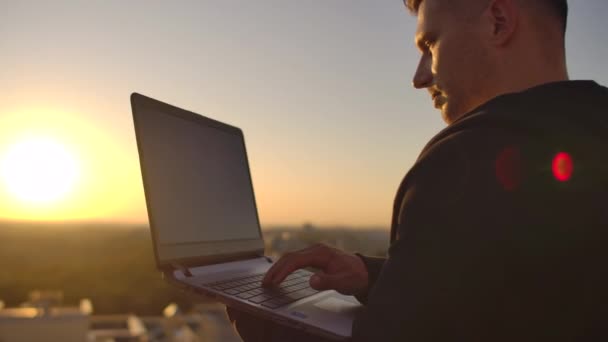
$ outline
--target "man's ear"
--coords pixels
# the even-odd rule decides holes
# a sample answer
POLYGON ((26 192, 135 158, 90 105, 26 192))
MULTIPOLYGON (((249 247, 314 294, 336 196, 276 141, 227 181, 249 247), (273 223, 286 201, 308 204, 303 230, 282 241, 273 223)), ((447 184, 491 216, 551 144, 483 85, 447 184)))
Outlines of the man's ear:
MULTIPOLYGON (((504 46, 512 39, 519 24, 520 12, 518 0, 490 0, 489 4, 484 15, 486 19, 486 30, 485 34, 489 41, 491 43, 496 46, 504 46)), ((536 0, 525 0, 528 1, 538 1, 536 0)))

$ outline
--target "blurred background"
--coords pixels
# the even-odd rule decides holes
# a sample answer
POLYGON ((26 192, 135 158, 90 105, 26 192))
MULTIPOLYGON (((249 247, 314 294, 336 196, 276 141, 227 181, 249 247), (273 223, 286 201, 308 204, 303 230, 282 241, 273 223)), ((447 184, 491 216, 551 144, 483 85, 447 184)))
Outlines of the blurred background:
MULTIPOLYGON (((42 340, 68 340, 73 336, 85 336, 92 341, 132 340, 173 341, 234 340, 234 335, 226 321, 223 306, 181 292, 168 286, 155 269, 128 95, 135 91, 242 128, 245 134, 253 181, 267 252, 275 256, 319 242, 370 255, 386 254, 393 197, 401 180, 427 141, 445 126, 438 111, 433 108, 429 94, 410 87, 419 56, 413 42, 416 20, 407 12, 401 0, 377 2, 367 0, 303 1, 276 0, 142 1, 57 1, 0 0, 0 266, 0 340, 32 340, 24 335, 34 330, 42 340)), ((604 45, 606 0, 571 1, 566 53, 571 79, 592 79, 608 85, 608 45, 604 45)))

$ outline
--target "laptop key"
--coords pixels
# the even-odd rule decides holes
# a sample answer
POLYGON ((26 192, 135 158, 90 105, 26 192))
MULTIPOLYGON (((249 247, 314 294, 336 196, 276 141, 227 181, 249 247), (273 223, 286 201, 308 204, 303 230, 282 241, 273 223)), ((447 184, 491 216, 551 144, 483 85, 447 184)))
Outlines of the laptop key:
POLYGON ((266 292, 267 292, 267 290, 262 288, 258 288, 250 291, 247 292, 252 293, 255 295, 258 295, 263 293, 266 292))
POLYGON ((219 286, 223 286, 225 290, 226 289, 233 288, 239 286, 239 285, 234 282, 230 282, 222 284, 219 286))
POLYGON ((293 273, 289 275, 284 279, 286 280, 290 280, 300 278, 300 276, 296 274, 293 273))
POLYGON ((248 299, 257 295, 259 294, 252 291, 246 291, 248 292, 244 292, 237 295, 238 298, 244 299, 248 299))
POLYGON ((301 284, 297 284, 285 287, 281 287, 280 291, 283 293, 288 293, 303 289, 308 287, 308 284, 306 283, 299 283, 301 284))
POLYGON ((294 300, 293 301, 310 296, 311 295, 316 293, 318 292, 309 288, 304 288, 306 289, 299 290, 285 295, 285 298, 289 298, 294 300))
POLYGON ((262 305, 271 309, 275 309, 280 307, 284 305, 283 304, 271 301, 266 301, 268 302, 263 302, 262 305))
POLYGON ((315 293, 314 292, 304 291, 303 291, 299 292, 296 296, 292 296, 286 295, 274 298, 271 300, 262 303, 262 305, 272 309, 278 308, 297 301, 298 300, 309 296, 315 293))
POLYGON ((272 295, 272 294, 265 293, 260 295, 259 295, 249 299, 249 301, 253 302, 254 303, 259 304, 268 300, 276 296, 276 294, 272 295))
POLYGON ((301 281, 297 281, 300 279, 293 279, 291 280, 282 282, 280 285, 280 287, 285 287, 299 283, 301 283, 301 281))

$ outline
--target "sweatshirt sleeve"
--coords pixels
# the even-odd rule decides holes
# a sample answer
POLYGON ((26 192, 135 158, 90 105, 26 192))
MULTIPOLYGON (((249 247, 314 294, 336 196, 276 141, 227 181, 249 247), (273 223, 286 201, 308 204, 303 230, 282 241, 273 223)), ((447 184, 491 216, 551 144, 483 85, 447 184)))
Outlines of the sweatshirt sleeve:
MULTIPOLYGON (((366 267, 368 273, 369 289, 373 288, 374 284, 375 284, 379 274, 387 258, 365 256, 358 253, 354 253, 362 260, 366 267)), ((366 304, 369 291, 368 292, 361 294, 355 296, 360 303, 366 304)))

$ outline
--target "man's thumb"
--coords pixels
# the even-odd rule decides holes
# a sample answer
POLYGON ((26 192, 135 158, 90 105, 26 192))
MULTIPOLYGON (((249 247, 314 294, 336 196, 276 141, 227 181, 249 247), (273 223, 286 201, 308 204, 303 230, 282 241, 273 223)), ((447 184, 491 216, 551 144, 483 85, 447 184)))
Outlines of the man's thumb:
POLYGON ((325 274, 321 273, 317 273, 317 274, 312 275, 310 281, 310 285, 313 289, 318 290, 336 289, 335 288, 335 277, 325 274))

